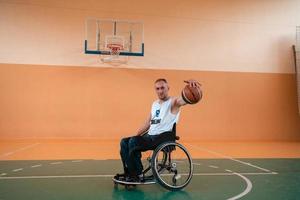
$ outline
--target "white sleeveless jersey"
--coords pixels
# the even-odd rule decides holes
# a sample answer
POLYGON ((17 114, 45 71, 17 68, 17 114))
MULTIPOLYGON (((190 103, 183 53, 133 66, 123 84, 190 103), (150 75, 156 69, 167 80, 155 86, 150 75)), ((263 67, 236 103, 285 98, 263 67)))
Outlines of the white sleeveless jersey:
POLYGON ((173 127, 173 124, 178 122, 179 116, 180 111, 176 114, 172 114, 171 111, 171 106, 172 98, 167 99, 169 100, 162 102, 160 105, 159 100, 154 101, 152 105, 151 114, 151 118, 150 127, 148 133, 150 135, 158 135, 162 133, 167 131, 171 131, 173 127))

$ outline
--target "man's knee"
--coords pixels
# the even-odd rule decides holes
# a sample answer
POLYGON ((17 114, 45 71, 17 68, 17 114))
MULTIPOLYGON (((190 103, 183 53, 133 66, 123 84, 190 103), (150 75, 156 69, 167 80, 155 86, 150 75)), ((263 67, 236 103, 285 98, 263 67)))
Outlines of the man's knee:
POLYGON ((120 141, 120 145, 121 149, 128 148, 128 143, 130 139, 128 138, 124 138, 120 141))
POLYGON ((137 145, 137 137, 131 137, 128 142, 128 145, 129 149, 134 149, 137 145))

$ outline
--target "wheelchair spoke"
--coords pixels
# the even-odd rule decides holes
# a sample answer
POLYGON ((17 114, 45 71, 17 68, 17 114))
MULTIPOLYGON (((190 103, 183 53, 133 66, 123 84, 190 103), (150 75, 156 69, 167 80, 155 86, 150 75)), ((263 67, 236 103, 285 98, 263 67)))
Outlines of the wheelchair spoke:
POLYGON ((168 189, 173 190, 181 189, 186 186, 189 182, 192 176, 193 168, 191 159, 188 153, 185 148, 181 145, 177 143, 169 143, 159 149, 155 153, 155 161, 152 165, 152 169, 153 173, 160 184, 168 189))

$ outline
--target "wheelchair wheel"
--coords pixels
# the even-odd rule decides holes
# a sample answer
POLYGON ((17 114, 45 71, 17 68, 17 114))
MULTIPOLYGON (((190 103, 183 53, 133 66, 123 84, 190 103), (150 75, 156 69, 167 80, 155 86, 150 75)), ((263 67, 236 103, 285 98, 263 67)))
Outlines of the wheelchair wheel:
POLYGON ((193 166, 191 157, 185 147, 178 143, 172 142, 168 142, 161 145, 154 151, 153 156, 151 162, 152 172, 156 180, 160 185, 169 190, 174 191, 179 190, 187 186, 192 178, 193 172, 193 166))
MULTIPOLYGON (((161 156, 160 157, 156 157, 156 159, 157 171, 160 172, 164 167, 167 161, 167 156, 168 158, 167 152, 163 152, 161 156)), ((146 177, 154 179, 152 178, 154 178, 152 167, 151 167, 153 162, 152 161, 153 157, 153 153, 151 157, 148 161, 148 166, 144 172, 143 172, 146 177)), ((154 154, 154 151, 153 152, 154 154)))

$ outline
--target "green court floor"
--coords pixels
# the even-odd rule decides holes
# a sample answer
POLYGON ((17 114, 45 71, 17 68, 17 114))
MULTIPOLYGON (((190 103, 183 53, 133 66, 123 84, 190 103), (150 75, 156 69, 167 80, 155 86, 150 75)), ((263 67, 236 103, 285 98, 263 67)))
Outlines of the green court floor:
POLYGON ((68 199, 72 200, 81 199, 87 200, 92 199, 128 199, 132 200, 153 199, 210 199, 214 200, 223 199, 247 199, 256 200, 260 199, 285 200, 289 200, 300 199, 300 159, 239 159, 235 160, 225 159, 198 159, 194 161, 194 175, 192 181, 184 190, 177 192, 169 192, 157 184, 151 185, 140 186, 130 191, 121 186, 115 189, 111 179, 114 174, 121 171, 121 164, 119 160, 46 160, 24 161, 20 160, 16 161, 0 161, 0 199, 4 200, 31 199, 29 200, 68 199))

